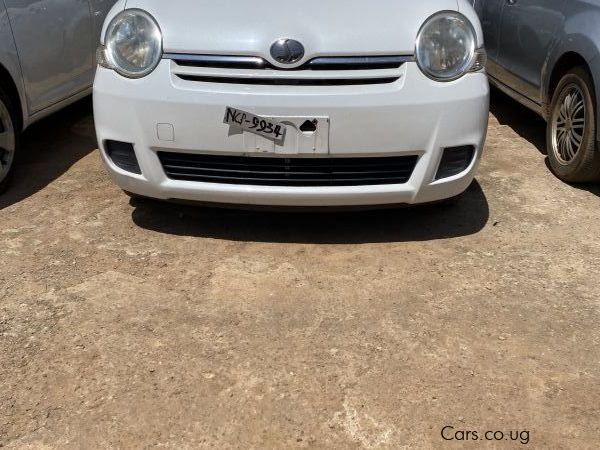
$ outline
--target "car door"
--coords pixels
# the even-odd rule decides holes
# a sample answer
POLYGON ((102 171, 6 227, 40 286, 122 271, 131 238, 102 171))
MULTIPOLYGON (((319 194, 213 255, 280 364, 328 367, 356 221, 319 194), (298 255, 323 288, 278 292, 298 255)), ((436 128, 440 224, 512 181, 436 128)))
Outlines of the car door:
POLYGON ((474 0, 473 5, 480 18, 484 35, 485 44, 488 55, 488 65, 487 69, 490 76, 497 77, 498 68, 497 70, 502 15, 502 11, 505 4, 506 0, 474 0))
POLYGON ((541 89, 543 68, 550 49, 554 43, 556 34, 565 19, 561 8, 565 0, 505 0, 500 35, 498 62, 503 72, 497 75, 503 83, 540 105, 542 101, 541 89))
POLYGON ((92 20, 89 0, 4 0, 6 5, 22 69, 30 113, 39 111, 90 87, 93 80, 94 66, 92 35, 92 20))
POLYGON ((105 19, 108 13, 117 0, 90 0, 90 4, 92 9, 93 24, 92 37, 94 46, 99 45, 100 40, 100 36, 105 19))

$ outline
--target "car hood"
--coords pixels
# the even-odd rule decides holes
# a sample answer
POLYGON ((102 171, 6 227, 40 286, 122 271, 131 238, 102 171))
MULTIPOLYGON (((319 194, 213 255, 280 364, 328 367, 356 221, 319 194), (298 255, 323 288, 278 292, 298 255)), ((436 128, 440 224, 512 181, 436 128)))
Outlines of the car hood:
POLYGON ((333 56, 339 55, 413 54, 418 31, 428 17, 441 10, 457 10, 457 0, 422 0, 417 2, 397 0, 380 0, 369 2, 362 0, 304 0, 300 1, 264 0, 178 0, 174 2, 162 0, 128 0, 125 8, 142 8, 155 17, 163 31, 164 47, 165 52, 212 54, 256 55, 270 60, 269 49, 276 40, 283 38, 295 39, 303 43, 306 49, 306 58, 325 55, 333 56))

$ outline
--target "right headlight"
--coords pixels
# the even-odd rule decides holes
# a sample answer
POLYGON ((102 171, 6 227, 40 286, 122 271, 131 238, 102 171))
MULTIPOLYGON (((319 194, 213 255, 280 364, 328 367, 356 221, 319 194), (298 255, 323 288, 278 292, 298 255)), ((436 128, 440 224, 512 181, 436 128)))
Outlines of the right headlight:
POLYGON ((107 27, 104 46, 99 49, 98 56, 98 63, 104 67, 110 68, 122 75, 129 78, 141 78, 151 73, 158 65, 162 57, 162 34, 159 26, 154 18, 145 11, 138 9, 131 9, 123 11, 113 18, 107 27))
POLYGON ((468 72, 483 69, 485 65, 485 51, 477 48, 477 38, 475 30, 470 21, 460 13, 451 11, 445 11, 433 15, 425 22, 418 34, 416 46, 416 58, 418 65, 425 75, 437 81, 452 81, 458 79, 468 72))

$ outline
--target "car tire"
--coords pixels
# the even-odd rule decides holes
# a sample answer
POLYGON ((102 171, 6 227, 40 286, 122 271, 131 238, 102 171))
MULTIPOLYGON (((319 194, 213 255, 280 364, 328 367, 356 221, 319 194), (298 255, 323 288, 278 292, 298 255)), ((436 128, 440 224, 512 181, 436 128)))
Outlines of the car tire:
POLYGON ((594 85, 588 71, 583 67, 577 67, 568 72, 560 81, 553 95, 548 122, 547 133, 548 159, 553 172, 562 180, 566 182, 577 183, 592 182, 600 179, 600 153, 597 148, 596 137, 596 122, 597 112, 594 85))
POLYGON ((0 86, 0 194, 8 187, 12 175, 15 157, 18 147, 19 134, 15 125, 17 122, 16 117, 17 117, 15 109, 10 100, 0 86))

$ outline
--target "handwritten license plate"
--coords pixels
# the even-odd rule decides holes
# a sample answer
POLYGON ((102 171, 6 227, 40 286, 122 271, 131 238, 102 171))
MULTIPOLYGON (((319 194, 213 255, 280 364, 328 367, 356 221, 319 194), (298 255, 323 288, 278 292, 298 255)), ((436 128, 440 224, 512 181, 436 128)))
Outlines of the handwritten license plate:
POLYGON ((248 132, 261 136, 273 141, 279 145, 284 145, 286 134, 286 126, 283 124, 264 117, 259 116, 231 107, 227 107, 225 112, 224 123, 232 127, 236 127, 248 132))

